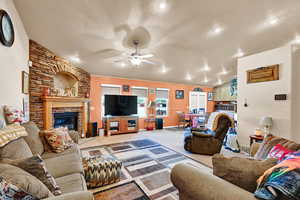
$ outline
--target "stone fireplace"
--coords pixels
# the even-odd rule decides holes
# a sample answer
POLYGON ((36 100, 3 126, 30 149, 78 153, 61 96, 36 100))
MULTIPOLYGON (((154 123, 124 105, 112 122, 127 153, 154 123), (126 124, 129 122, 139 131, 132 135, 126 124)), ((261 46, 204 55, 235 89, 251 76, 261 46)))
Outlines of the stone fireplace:
POLYGON ((64 127, 68 127, 69 130, 73 130, 77 131, 78 129, 78 118, 79 113, 77 112, 64 112, 60 113, 54 113, 53 116, 53 123, 54 123, 53 127, 55 128, 64 127))
MULTIPOLYGON (((87 130, 87 124, 89 120, 88 109, 89 100, 85 98, 90 93, 90 74, 84 70, 75 66, 67 60, 56 55, 52 52, 39 44, 31 40, 30 43, 30 60, 32 64, 29 71, 30 75, 30 85, 29 89, 30 97, 30 120, 35 122, 39 127, 41 129, 49 129, 54 127, 63 122, 62 113, 65 113, 65 123, 69 123, 68 119, 68 113, 77 113, 77 125, 65 124, 71 128, 74 126, 77 130, 81 132, 84 136, 87 130), (50 94, 44 95, 45 88, 50 91, 50 94)), ((72 120, 76 120, 76 116, 72 120)))

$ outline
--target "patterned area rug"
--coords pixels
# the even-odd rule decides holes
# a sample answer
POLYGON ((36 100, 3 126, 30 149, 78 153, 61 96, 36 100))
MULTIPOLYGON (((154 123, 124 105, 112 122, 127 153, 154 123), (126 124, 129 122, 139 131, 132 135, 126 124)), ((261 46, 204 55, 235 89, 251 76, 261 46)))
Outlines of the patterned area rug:
POLYGON ((99 188, 93 191, 95 195, 95 199, 108 200, 141 200, 145 199, 158 200, 179 200, 178 192, 171 182, 170 177, 170 170, 177 164, 184 163, 212 172, 211 168, 204 165, 168 148, 148 139, 141 140, 138 140, 120 143, 82 149, 82 157, 90 157, 102 155, 110 155, 122 161, 123 163, 121 181, 115 184, 99 188), (112 196, 114 194, 122 194, 125 196, 112 196))

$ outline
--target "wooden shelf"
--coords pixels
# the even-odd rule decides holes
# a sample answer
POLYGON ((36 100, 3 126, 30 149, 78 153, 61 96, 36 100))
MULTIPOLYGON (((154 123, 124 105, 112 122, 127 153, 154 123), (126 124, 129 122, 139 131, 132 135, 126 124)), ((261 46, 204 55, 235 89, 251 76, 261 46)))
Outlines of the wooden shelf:
POLYGON ((139 118, 136 116, 115 116, 113 117, 105 117, 103 118, 104 130, 105 135, 110 136, 108 135, 113 135, 127 133, 135 133, 139 131, 139 118))

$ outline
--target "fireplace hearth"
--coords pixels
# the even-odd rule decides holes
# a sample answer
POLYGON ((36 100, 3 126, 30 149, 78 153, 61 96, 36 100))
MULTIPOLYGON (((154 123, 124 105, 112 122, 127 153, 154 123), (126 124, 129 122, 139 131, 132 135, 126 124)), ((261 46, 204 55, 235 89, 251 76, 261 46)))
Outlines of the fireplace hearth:
POLYGON ((69 130, 73 130, 78 131, 78 123, 79 113, 77 112, 64 112, 62 113, 54 113, 54 118, 53 118, 54 123, 53 127, 55 128, 64 127, 68 127, 69 130))

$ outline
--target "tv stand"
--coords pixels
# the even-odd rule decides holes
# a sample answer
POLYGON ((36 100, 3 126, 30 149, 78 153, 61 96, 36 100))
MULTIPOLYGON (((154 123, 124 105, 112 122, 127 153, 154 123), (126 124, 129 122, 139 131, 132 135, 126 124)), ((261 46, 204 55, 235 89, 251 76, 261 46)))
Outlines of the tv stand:
POLYGON ((115 135, 126 133, 137 133, 139 130, 139 120, 138 116, 107 116, 103 118, 104 132, 104 133, 106 136, 115 135))

